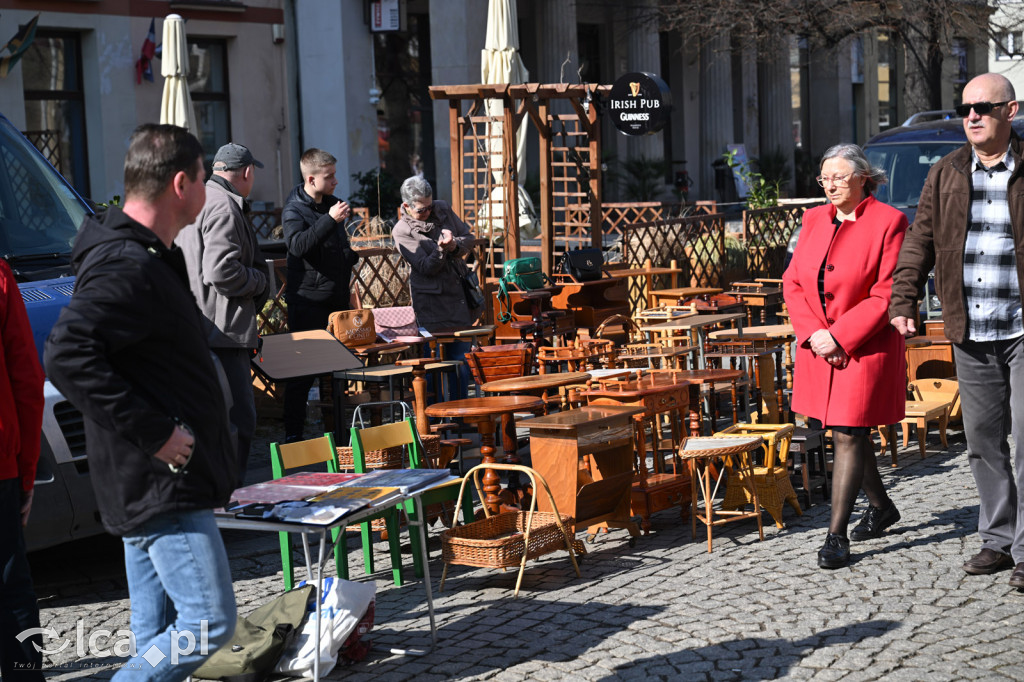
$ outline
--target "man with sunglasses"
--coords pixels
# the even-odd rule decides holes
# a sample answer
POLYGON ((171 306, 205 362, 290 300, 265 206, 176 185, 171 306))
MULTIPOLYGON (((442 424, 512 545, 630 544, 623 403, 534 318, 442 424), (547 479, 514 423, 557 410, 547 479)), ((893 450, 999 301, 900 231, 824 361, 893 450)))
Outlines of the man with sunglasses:
POLYGON ((932 267, 936 272, 937 293, 943 303, 944 333, 953 343, 970 465, 979 493, 979 532, 982 550, 963 564, 964 571, 972 575, 990 574, 1013 568, 1009 585, 1024 590, 1024 450, 1024 365, 1024 325, 1022 321, 1022 286, 1024 272, 1024 142, 1011 128, 1019 107, 1011 83, 1003 76, 989 73, 978 76, 966 84, 957 113, 961 115, 968 143, 941 159, 929 172, 919 202, 915 221, 906 234, 895 273, 890 309, 891 324, 907 337, 916 334, 917 301, 932 267), (1007 438, 1012 427, 1015 446, 1012 453, 1007 438))

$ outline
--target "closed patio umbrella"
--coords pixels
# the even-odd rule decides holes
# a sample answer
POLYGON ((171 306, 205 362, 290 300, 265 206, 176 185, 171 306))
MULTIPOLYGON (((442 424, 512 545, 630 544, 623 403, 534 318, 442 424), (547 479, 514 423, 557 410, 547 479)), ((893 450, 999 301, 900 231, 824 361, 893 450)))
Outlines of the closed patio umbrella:
POLYGON ((162 58, 161 73, 165 77, 160 114, 160 123, 171 124, 186 128, 195 136, 199 133, 195 118, 194 110, 187 80, 188 62, 187 42, 183 18, 177 14, 171 14, 165 18, 163 26, 162 58))
MULTIPOLYGON (((519 84, 527 82, 529 74, 520 57, 516 5, 515 0, 489 0, 486 38, 481 60, 481 78, 483 84, 519 84)), ((496 182, 501 183, 505 165, 500 139, 502 123, 491 124, 495 129, 491 131, 490 166, 496 182)), ((528 195, 520 184, 518 193, 519 213, 518 225, 520 230, 528 233, 535 220, 535 209, 528 195)), ((516 138, 517 172, 518 183, 523 183, 526 177, 526 125, 520 125, 516 138)), ((489 116, 500 116, 502 109, 500 101, 490 100, 486 103, 489 116)), ((504 187, 499 184, 491 193, 491 200, 500 202, 503 198, 504 187)), ((499 214, 490 219, 492 229, 497 232, 505 228, 499 214)), ((489 217, 489 204, 482 207, 481 218, 489 217)))

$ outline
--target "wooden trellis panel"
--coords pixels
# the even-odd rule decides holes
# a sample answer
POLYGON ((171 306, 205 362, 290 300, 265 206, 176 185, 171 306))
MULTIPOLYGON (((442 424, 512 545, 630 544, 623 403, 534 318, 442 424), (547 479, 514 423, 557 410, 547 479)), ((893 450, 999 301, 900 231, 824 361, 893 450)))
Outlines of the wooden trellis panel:
POLYGON ((281 219, 282 209, 278 208, 268 211, 254 211, 250 212, 249 216, 258 237, 265 239, 279 239, 283 237, 274 235, 274 230, 281 225, 281 219))
POLYGON ((393 249, 388 247, 358 250, 360 259, 353 269, 352 288, 358 292, 358 300, 361 307, 368 308, 406 306, 411 304, 409 285, 410 265, 393 249))
POLYGON ((722 285, 722 264, 725 252, 724 214, 702 214, 680 218, 674 218, 663 221, 625 226, 623 240, 625 261, 632 267, 641 267, 648 258, 656 266, 666 265, 675 259, 685 270, 679 280, 681 286, 694 286, 713 287, 722 285))
POLYGON ((821 203, 815 201, 802 204, 780 206, 771 208, 743 211, 744 240, 747 252, 747 277, 781 278, 787 244, 807 208, 821 203))
POLYGON ((552 135, 552 143, 550 149, 550 161, 551 173, 550 182, 553 212, 552 235, 555 242, 590 242, 591 225, 590 218, 590 179, 592 160, 590 156, 589 139, 576 115, 548 115, 548 122, 552 135))

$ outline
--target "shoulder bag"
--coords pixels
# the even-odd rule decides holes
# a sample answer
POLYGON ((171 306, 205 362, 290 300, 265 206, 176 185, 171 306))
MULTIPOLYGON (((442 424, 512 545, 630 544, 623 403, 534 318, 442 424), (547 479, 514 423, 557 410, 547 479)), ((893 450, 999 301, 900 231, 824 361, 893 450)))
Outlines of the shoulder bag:
POLYGON ((508 322, 512 319, 511 312, 511 298, 509 294, 509 287, 511 286, 519 290, 529 291, 544 287, 551 280, 541 271, 541 259, 537 257, 526 257, 505 261, 503 268, 503 274, 499 284, 499 321, 508 322))
POLYGON ((348 347, 353 348, 368 345, 376 341, 377 332, 375 326, 375 320, 373 312, 368 309, 349 310, 337 311, 330 314, 327 329, 332 335, 348 347))
POLYGON ((561 257, 559 271, 568 275, 578 282, 587 282, 602 279, 603 253, 600 248, 593 247, 584 249, 579 247, 572 250, 567 250, 561 257))

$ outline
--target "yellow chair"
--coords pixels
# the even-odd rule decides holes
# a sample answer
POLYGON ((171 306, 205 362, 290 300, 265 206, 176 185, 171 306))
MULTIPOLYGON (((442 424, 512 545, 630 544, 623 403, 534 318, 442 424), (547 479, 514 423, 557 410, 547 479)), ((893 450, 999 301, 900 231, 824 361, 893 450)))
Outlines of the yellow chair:
MULTIPOLYGON (((410 468, 415 469, 429 468, 422 443, 412 418, 407 416, 404 420, 384 425, 360 428, 355 426, 351 427, 351 444, 355 469, 359 473, 364 467, 365 453, 388 448, 401 447, 406 448, 410 468)), ((424 511, 430 505, 458 500, 462 479, 457 478, 424 492, 420 497, 424 511)), ((419 533, 410 532, 415 574, 418 578, 424 576, 421 561, 419 533)), ((471 492, 467 490, 461 504, 465 524, 473 521, 473 505, 471 492)), ((413 524, 420 522, 413 500, 403 502, 405 512, 413 524)), ((364 540, 364 553, 368 549, 370 531, 368 523, 363 523, 361 532, 364 540)), ((389 528, 389 542, 398 535, 389 528)))
MULTIPOLYGON (((784 501, 789 503, 798 514, 803 515, 796 493, 789 478, 787 459, 795 426, 791 424, 743 424, 732 425, 714 435, 757 435, 763 437, 764 464, 753 466, 753 482, 757 492, 760 505, 770 513, 778 528, 784 528, 782 514, 784 501)), ((726 492, 722 504, 722 509, 737 509, 753 502, 750 492, 741 479, 745 474, 738 469, 733 469, 727 482, 726 492)))
MULTIPOLYGON (((270 449, 273 478, 281 478, 291 469, 325 463, 329 473, 339 473, 337 456, 332 433, 325 433, 323 437, 291 443, 271 443, 270 449)), ((388 532, 394 585, 402 586, 398 518, 397 509, 393 507, 374 518, 384 518, 388 532)), ((285 590, 291 590, 294 585, 294 569, 289 532, 279 532, 285 590)), ((336 566, 339 577, 348 579, 347 547, 344 536, 339 539, 342 529, 336 527, 332 532, 336 566)), ((367 573, 373 573, 372 548, 367 534, 362 537, 367 573)), ((369 528, 369 519, 362 525, 369 528)))

